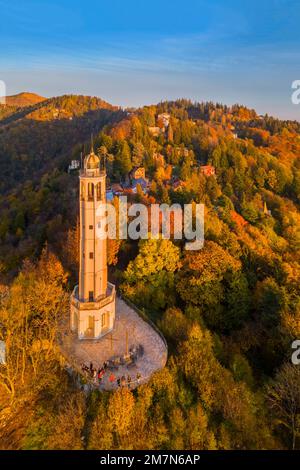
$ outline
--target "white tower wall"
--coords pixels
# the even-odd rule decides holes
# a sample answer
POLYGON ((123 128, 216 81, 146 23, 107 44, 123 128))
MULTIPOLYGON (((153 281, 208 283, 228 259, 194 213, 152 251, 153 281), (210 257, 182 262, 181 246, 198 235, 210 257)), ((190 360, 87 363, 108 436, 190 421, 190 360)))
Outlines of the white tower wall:
POLYGON ((79 286, 75 287, 71 297, 71 330, 77 331, 79 339, 88 339, 99 338, 113 329, 115 315, 115 287, 107 281, 107 240, 97 238, 97 225, 105 223, 97 212, 100 204, 106 203, 106 171, 100 169, 100 159, 92 152, 85 158, 84 167, 80 174, 80 245, 79 286))

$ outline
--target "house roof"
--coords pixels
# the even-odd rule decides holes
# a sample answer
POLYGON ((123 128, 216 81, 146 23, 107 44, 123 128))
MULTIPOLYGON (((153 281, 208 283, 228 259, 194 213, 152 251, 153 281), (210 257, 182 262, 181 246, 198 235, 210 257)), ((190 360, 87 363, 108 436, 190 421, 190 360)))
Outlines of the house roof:
POLYGON ((143 187, 146 187, 148 183, 148 181, 146 179, 142 178, 138 178, 134 180, 132 184, 132 187, 136 187, 138 184, 143 187))

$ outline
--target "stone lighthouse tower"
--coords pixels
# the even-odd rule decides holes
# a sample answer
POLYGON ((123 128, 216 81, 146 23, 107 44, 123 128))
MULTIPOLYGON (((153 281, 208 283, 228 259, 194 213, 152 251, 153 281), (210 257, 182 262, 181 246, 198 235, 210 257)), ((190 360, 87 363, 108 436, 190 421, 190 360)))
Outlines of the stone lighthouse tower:
POLYGON ((71 297, 71 329, 78 334, 78 339, 98 339, 113 329, 115 316, 115 286, 107 282, 107 239, 97 238, 97 228, 106 222, 101 219, 101 211, 97 212, 99 205, 106 203, 106 169, 101 167, 101 160, 92 150, 84 159, 84 167, 80 172, 80 258, 79 285, 75 287, 71 297))

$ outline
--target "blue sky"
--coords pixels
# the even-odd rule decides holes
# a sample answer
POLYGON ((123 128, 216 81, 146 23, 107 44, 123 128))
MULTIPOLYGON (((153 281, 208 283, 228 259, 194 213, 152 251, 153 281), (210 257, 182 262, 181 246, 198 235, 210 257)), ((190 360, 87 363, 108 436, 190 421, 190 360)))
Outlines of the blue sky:
POLYGON ((54 96, 66 93, 76 93, 99 96, 114 104, 134 106, 183 97, 199 100, 212 100, 232 104, 238 102, 256 108, 261 114, 266 112, 280 117, 300 120, 300 107, 291 103, 291 83, 300 77, 300 2, 293 0, 204 0, 122 0, 74 1, 0 0, 0 80, 6 81, 7 95, 23 91, 33 91, 45 96, 54 96))

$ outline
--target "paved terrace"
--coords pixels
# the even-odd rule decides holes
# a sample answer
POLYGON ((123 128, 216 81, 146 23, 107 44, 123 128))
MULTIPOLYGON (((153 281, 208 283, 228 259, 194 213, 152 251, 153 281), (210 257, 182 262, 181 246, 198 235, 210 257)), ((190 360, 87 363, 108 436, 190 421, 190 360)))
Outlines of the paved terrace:
POLYGON ((117 370, 107 370, 99 386, 98 380, 93 381, 94 387, 104 390, 111 390, 118 388, 117 379, 123 376, 127 379, 128 375, 131 377, 131 388, 135 388, 139 384, 147 382, 153 373, 165 366, 167 358, 167 349, 163 340, 154 328, 140 317, 133 308, 129 307, 125 301, 117 297, 116 300, 116 311, 115 326, 113 332, 98 340, 78 340, 77 336, 67 331, 63 336, 62 350, 76 369, 81 368, 82 362, 88 366, 91 362, 95 368, 101 367, 104 362, 119 356, 123 356, 130 348, 142 345, 144 353, 137 358, 134 365, 119 365, 117 370), (137 374, 140 374, 140 379, 137 381, 137 374), (111 381, 113 375, 116 379, 111 381))

